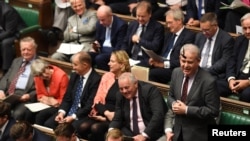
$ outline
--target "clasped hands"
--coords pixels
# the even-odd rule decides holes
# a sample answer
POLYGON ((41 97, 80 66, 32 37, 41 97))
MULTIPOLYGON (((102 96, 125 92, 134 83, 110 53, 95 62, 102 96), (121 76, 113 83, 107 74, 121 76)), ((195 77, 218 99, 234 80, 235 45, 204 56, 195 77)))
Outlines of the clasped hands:
POLYGON ((250 84, 248 79, 246 80, 238 80, 233 79, 229 80, 229 87, 233 93, 237 94, 244 89, 248 87, 249 87, 250 84))
POLYGON ((173 101, 172 107, 172 111, 176 114, 182 115, 186 113, 186 108, 187 108, 186 104, 179 100, 178 100, 174 102, 173 101))

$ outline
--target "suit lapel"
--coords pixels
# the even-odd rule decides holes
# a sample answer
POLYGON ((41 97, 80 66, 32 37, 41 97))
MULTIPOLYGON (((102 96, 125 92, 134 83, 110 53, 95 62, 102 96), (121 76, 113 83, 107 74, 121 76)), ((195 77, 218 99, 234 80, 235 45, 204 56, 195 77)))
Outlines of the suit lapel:
POLYGON ((191 87, 188 93, 187 99, 186 102, 187 104, 189 102, 189 98, 190 100, 195 93, 195 89, 196 90, 198 84, 200 84, 200 79, 201 77, 200 72, 201 74, 200 69, 200 67, 194 79, 191 87))

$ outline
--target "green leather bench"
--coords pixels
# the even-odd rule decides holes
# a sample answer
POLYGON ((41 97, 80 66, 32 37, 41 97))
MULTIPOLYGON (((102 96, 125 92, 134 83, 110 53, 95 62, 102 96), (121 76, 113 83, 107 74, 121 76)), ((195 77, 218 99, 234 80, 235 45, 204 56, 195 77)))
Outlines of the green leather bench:
POLYGON ((219 124, 224 125, 250 125, 250 117, 248 116, 241 115, 230 112, 226 112, 224 110, 221 114, 220 120, 219 124))

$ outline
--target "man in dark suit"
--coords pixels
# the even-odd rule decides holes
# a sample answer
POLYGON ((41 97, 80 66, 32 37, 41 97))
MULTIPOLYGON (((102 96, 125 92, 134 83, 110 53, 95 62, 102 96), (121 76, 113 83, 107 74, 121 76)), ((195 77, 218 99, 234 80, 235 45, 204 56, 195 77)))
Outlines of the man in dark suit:
POLYGON ((54 129, 58 124, 59 123, 67 122, 71 123, 72 122, 76 129, 80 125, 81 121, 82 118, 86 117, 91 110, 91 106, 93 105, 93 100, 95 96, 101 77, 92 67, 91 58, 89 54, 85 52, 82 51, 78 53, 73 55, 72 60, 73 66, 73 70, 76 72, 71 73, 69 82, 69 86, 68 86, 62 102, 57 113, 51 117, 45 122, 45 126, 49 127, 54 129), (84 87, 80 89, 83 91, 81 93, 79 102, 77 102, 77 97, 76 97, 78 89, 77 90, 80 77, 84 77, 82 86, 84 87), (77 105, 75 111, 72 111, 75 104, 77 105))
POLYGON ((233 48, 234 43, 234 39, 229 34, 218 27, 217 17, 215 13, 207 13, 202 16, 202 17, 200 21, 200 27, 202 31, 202 32, 197 34, 195 40, 195 44, 200 48, 201 52, 201 59, 200 66, 205 69, 209 71, 214 77, 219 78, 225 78, 226 66, 226 64, 231 56, 233 48))
POLYGON ((169 94, 167 98, 168 105, 175 115, 174 120, 173 131, 174 135, 173 137, 173 141, 207 141, 208 134, 207 129, 208 125, 212 124, 216 124, 215 118, 219 115, 220 101, 219 95, 217 91, 216 80, 210 73, 199 67, 200 59, 201 59, 200 52, 198 47, 192 44, 186 44, 181 48, 180 55, 180 67, 173 70, 169 94))
POLYGON ((151 16, 152 9, 150 3, 146 1, 141 1, 137 6, 136 10, 136 14, 137 20, 130 23, 129 24, 126 36, 123 43, 122 48, 126 50, 130 57, 131 57, 135 60, 140 60, 142 66, 148 65, 148 61, 149 57, 148 56, 145 52, 141 50, 141 46, 142 46, 147 49, 151 50, 157 53, 159 52, 163 42, 164 36, 164 27, 158 22, 152 19, 151 16))
POLYGON ((90 53, 92 57, 93 63, 93 65, 97 67, 99 69, 108 71, 109 69, 108 63, 110 58, 111 52, 116 50, 120 50, 123 39, 125 37, 127 30, 127 23, 118 17, 114 15, 113 15, 112 11, 109 6, 103 5, 98 8, 97 13, 97 17, 99 21, 97 22, 96 27, 96 40, 93 44, 93 49, 90 53))
POLYGON ((164 134, 163 130, 164 122, 164 116, 167 110, 167 107, 162 95, 158 89, 154 86, 150 84, 140 81, 138 81, 132 73, 124 73, 118 78, 118 83, 120 91, 117 95, 115 114, 113 119, 110 124, 110 128, 120 128, 125 136, 130 136, 134 138, 134 140, 150 140, 154 141, 160 138, 164 134))
POLYGON ((17 122, 11 127, 10 132, 10 137, 15 141, 52 141, 55 139, 51 136, 49 136, 44 133, 41 131, 32 127, 32 126, 29 122, 25 121, 21 121, 17 122))
POLYGON ((199 2, 200 0, 188 0, 186 10, 187 13, 186 18, 186 24, 190 26, 194 26, 199 27, 199 21, 202 15, 209 12, 213 12, 217 14, 218 16, 219 12, 220 4, 220 0, 201 0, 201 3, 199 6, 199 2), (200 9, 199 11, 199 7, 201 7, 201 11, 200 9), (200 11, 200 13, 198 12, 200 11))
POLYGON ((26 38, 21 39, 20 44, 21 57, 19 57, 13 60, 12 64, 8 71, 3 77, 0 82, 0 99, 2 99, 12 94, 15 94, 20 96, 20 98, 17 102, 11 103, 12 108, 13 112, 13 117, 17 120, 26 120, 30 121, 33 117, 25 111, 29 111, 28 110, 25 106, 26 103, 30 103, 35 102, 37 101, 33 75, 31 72, 30 66, 32 61, 37 58, 36 54, 36 50, 37 46, 33 38, 29 37, 24 37, 26 38), (20 68, 24 68, 24 71, 20 73, 20 68))
POLYGON ((9 135, 11 126, 16 122, 11 116, 11 107, 9 103, 1 102, 0 103, 0 132, 1 130, 0 137, 0 141, 13 141, 10 137, 9 135))
POLYGON ((250 102, 250 86, 249 88, 250 82, 249 84, 250 78, 249 68, 250 66, 250 59, 249 55, 250 51, 249 45, 250 46, 249 42, 250 38, 250 15, 249 13, 244 15, 241 19, 241 24, 243 31, 243 35, 240 36, 236 38, 232 57, 229 60, 227 66, 226 75, 226 79, 222 80, 218 80, 217 82, 219 89, 220 87, 219 92, 221 96, 227 96, 233 93, 240 97, 239 98, 239 99, 246 102, 250 102))
POLYGON ((6 73, 10 67, 13 60, 15 56, 15 50, 13 46, 14 44, 15 39, 19 38, 18 37, 19 30, 20 30, 26 27, 25 23, 24 22, 16 10, 8 4, 2 1, 0 1, 0 50, 1 48, 0 55, 0 64, 1 68, 3 71, 3 73, 6 73))
POLYGON ((167 28, 168 26, 170 32, 166 32, 165 39, 163 47, 161 51, 160 55, 166 59, 166 60, 159 61, 152 58, 149 59, 149 63, 151 67, 149 74, 149 80, 165 84, 169 82, 171 79, 172 70, 180 65, 179 62, 179 53, 182 46, 187 43, 193 43, 195 38, 195 33, 185 28, 183 23, 184 21, 184 16, 182 10, 178 9, 170 9, 166 14, 166 20, 167 28))

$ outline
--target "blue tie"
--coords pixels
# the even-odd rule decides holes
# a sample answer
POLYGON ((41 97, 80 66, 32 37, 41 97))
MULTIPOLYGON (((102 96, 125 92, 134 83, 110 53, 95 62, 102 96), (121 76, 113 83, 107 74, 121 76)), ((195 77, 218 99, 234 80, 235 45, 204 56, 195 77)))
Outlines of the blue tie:
POLYGON ((200 19, 202 15, 202 0, 198 0, 198 19, 200 19))
POLYGON ((69 110, 68 116, 70 116, 75 113, 76 113, 76 112, 78 108, 78 104, 80 103, 80 99, 82 92, 83 85, 83 81, 84 77, 81 76, 79 80, 78 85, 77 87, 75 96, 73 104, 71 107, 70 112, 69 110))
POLYGON ((174 41, 175 41, 176 34, 173 34, 171 37, 171 38, 166 51, 163 56, 164 58, 168 58, 167 57, 174 45, 174 41))

